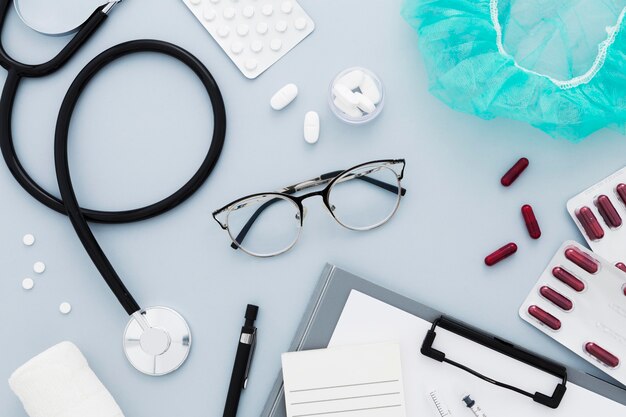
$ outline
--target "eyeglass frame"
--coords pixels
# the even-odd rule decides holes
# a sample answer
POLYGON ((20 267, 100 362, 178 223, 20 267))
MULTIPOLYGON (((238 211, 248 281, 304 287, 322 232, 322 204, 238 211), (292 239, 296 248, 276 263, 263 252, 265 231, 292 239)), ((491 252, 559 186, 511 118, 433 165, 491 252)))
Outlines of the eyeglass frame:
POLYGON ((300 182, 294 185, 288 186, 276 191, 251 194, 237 199, 213 212, 212 216, 222 229, 227 231, 232 242, 230 246, 235 250, 240 249, 247 254, 257 257, 271 257, 279 255, 292 249, 299 240, 302 230, 306 209, 302 203, 305 199, 317 196, 321 196, 325 207, 336 222, 349 230, 362 231, 372 230, 385 224, 394 216, 399 207, 401 199, 406 193, 406 189, 401 186, 401 181, 404 177, 404 172, 406 165, 405 159, 384 159, 366 162, 356 165, 348 169, 329 172, 312 179, 300 182), (389 184, 383 181, 367 177, 356 177, 360 179, 394 193, 398 194, 398 199, 392 212, 382 221, 374 225, 363 228, 355 228, 342 223, 333 212, 329 199, 330 192, 339 179, 349 172, 373 164, 378 164, 390 170, 396 175, 397 185, 389 184), (275 195, 277 199, 285 199, 293 203, 298 209, 299 218, 298 233, 293 242, 286 248, 270 254, 258 254, 245 249, 241 244, 252 226, 261 213, 276 200, 272 199, 267 201, 251 216, 237 236, 233 236, 228 226, 228 216, 235 206, 246 202, 256 197, 266 197, 275 195), (292 195, 306 189, 320 186, 329 183, 323 189, 298 196, 292 195), (396 165, 401 163, 402 167, 399 173, 385 165, 396 165), (226 212, 224 222, 217 217, 226 212))

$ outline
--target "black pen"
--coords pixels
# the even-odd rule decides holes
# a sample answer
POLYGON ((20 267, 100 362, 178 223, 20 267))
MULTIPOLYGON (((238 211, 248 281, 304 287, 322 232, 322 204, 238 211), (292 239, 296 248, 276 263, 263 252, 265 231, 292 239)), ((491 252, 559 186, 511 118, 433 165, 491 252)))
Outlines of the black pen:
POLYGON ((256 320, 259 307, 254 305, 249 304, 246 309, 244 326, 242 327, 235 359, 225 406, 223 417, 235 417, 236 415, 242 390, 247 387, 248 376, 256 342, 256 334, 257 330, 254 326, 254 321, 256 320))

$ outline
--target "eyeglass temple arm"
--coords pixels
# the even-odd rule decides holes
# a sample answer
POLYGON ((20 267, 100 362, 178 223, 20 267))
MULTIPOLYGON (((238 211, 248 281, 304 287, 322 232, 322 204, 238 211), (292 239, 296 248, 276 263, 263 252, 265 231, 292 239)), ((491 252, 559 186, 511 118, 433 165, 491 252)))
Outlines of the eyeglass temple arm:
MULTIPOLYGON (((317 178, 299 183, 285 188, 279 191, 285 194, 292 194, 305 189, 321 185, 333 179, 344 171, 334 171, 322 175, 317 178)), ((279 200, 279 198, 274 198, 261 205, 251 216, 235 239, 237 243, 232 242, 231 247, 236 250, 243 241, 254 223, 263 211, 279 200)), ((398 187, 394 185, 375 179, 366 176, 356 177, 356 178, 377 186, 393 193, 398 193, 398 187)), ((406 193, 406 189, 400 187, 400 193, 403 197, 406 193)))

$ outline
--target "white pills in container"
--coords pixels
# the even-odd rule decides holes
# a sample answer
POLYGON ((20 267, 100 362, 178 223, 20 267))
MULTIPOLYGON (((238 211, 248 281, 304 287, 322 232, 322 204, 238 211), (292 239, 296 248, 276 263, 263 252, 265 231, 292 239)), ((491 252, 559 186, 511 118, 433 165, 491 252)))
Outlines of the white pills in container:
POLYGON ((351 124, 358 124, 365 123, 374 119, 380 114, 384 104, 384 89, 381 81, 374 73, 367 69, 359 67, 353 67, 343 71, 336 76, 331 83, 329 91, 329 104, 334 114, 340 119, 351 124))

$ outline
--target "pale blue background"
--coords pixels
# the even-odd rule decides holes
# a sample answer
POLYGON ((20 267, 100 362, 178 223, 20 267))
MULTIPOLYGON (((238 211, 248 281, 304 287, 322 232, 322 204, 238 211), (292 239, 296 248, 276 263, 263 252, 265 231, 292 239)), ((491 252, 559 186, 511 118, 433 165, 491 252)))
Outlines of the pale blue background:
MULTIPOLYGON (((417 48, 417 37, 399 15, 400 1, 301 1, 318 25, 314 33, 255 82, 244 78, 180 1, 126 0, 112 14, 102 29, 65 69, 44 80, 27 80, 20 88, 14 120, 17 151, 34 178, 51 190, 56 190, 53 163, 53 128, 63 95, 78 71, 98 53, 118 42, 139 38, 159 38, 184 46, 208 66, 223 90, 229 122, 225 148, 214 175, 191 200, 169 214, 134 225, 94 225, 94 233, 140 304, 172 306, 187 318, 193 331, 193 348, 186 364, 176 373, 160 378, 145 377, 129 366, 121 349, 121 336, 127 317, 89 260, 66 218, 37 203, 18 186, 5 167, 0 167, 1 210, 0 223, 0 380, 5 381, 16 367, 46 348, 65 339, 75 342, 128 416, 221 416, 239 331, 246 303, 260 304, 259 343, 248 389, 242 400, 240 417, 258 416, 280 368, 280 355, 289 345, 324 264, 327 260, 401 293, 565 363, 599 373, 587 363, 522 321, 516 311, 559 245, 566 239, 583 240, 565 210, 566 199, 625 165, 626 140, 615 132, 603 131, 577 145, 553 139, 528 126, 507 120, 485 121, 451 111, 427 93, 427 78, 417 48), (405 187, 409 190, 396 217, 388 225, 368 233, 349 232, 336 224, 322 208, 321 201, 309 200, 303 237, 292 252, 273 259, 258 259, 230 249, 226 235, 210 217, 211 211, 244 194, 273 189, 364 161, 389 157, 407 158, 405 187), (334 118, 327 105, 327 87, 334 74, 354 64, 374 70, 386 84, 387 100, 381 117, 369 125, 353 128, 334 118), (282 112, 271 111, 268 102, 273 92, 289 81, 300 87, 298 100, 282 112), (320 142, 313 147, 302 140, 302 119, 308 109, 321 114, 322 130, 320 142), (534 205, 544 233, 539 242, 529 239, 518 209, 526 202, 534 205), (489 270, 483 263, 483 256, 508 241, 517 241, 521 250, 512 258, 489 270), (501 174, 521 155, 532 161, 528 171, 509 190, 498 185, 501 174), (31 292, 22 291, 21 279, 32 274, 32 263, 42 259, 48 268, 31 292), (38 242, 30 249, 21 244, 22 234, 35 233, 38 242), (60 302, 71 301, 74 311, 67 317, 57 313, 60 302)), ((208 146, 207 129, 211 128, 208 99, 189 70, 171 59, 149 55, 130 57, 98 75, 81 100, 72 124, 70 156, 74 181, 81 203, 108 210, 147 204, 170 193, 194 172, 208 146)), ((44 38, 24 28, 12 13, 3 34, 7 51, 28 62, 38 62, 60 50, 66 39, 44 38)), ((5 383, 0 383, 0 407, 6 416, 24 416, 20 403, 5 383)))

